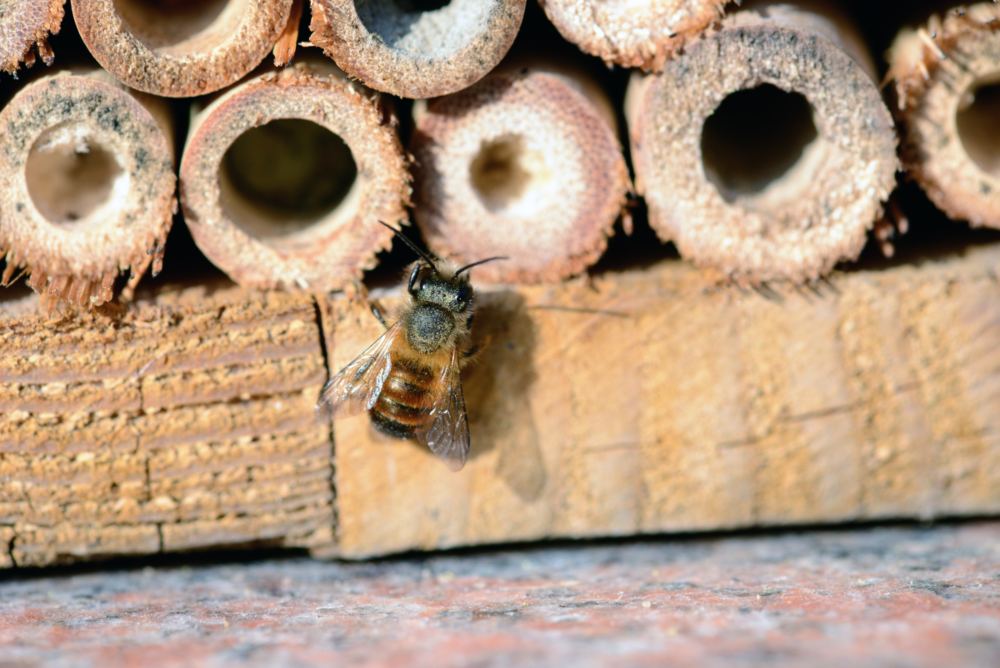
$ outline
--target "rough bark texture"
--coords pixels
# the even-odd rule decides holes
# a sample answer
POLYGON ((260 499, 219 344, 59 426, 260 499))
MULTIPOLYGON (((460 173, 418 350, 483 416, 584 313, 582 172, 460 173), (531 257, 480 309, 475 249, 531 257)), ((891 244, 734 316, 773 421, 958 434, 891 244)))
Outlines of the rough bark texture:
POLYGON ((41 77, 24 88, 0 111, 0 255, 8 260, 0 284, 6 284, 22 269, 29 274, 28 284, 44 296, 47 306, 64 301, 84 307, 97 306, 112 299, 114 282, 122 272, 131 272, 122 296, 129 300, 136 284, 151 266, 154 274, 159 271, 163 247, 176 210, 173 138, 167 111, 161 102, 127 89, 99 69, 86 74, 62 72, 41 77), (99 155, 107 156, 104 166, 96 164, 99 155))
POLYGON ((626 0, 541 0, 545 13, 563 36, 585 52, 602 58, 606 63, 629 67, 639 67, 647 71, 659 71, 668 59, 680 52, 684 46, 721 18, 729 0, 655 0, 639 3, 626 0))
MULTIPOLYGON (((417 549, 558 537, 616 535, 884 518, 977 515, 1000 512, 1000 247, 992 245, 921 265, 839 275, 818 293, 790 291, 773 299, 732 289, 707 291, 697 271, 680 262, 559 285, 483 293, 475 331, 491 343, 464 381, 473 439, 471 461, 457 475, 415 444, 376 438, 364 415, 335 421, 332 431, 315 416, 314 404, 324 379, 369 344, 382 328, 361 304, 286 294, 195 290, 138 303, 122 320, 48 321, 8 305, 2 325, 4 357, 0 364, 0 546, 0 564, 43 564, 61 560, 256 542, 310 546, 316 554, 356 557, 417 549)), ((391 295, 379 295, 388 308, 399 301, 391 295)))
POLYGON ((47 42, 49 36, 59 33, 64 15, 65 0, 6 0, 0 11, 0 72, 14 74, 23 65, 30 67, 35 62, 36 54, 47 64, 52 64, 53 54, 47 42))
MULTIPOLYGON (((408 172, 395 127, 395 118, 377 95, 347 80, 328 61, 319 64, 300 63, 289 69, 253 78, 226 92, 194 118, 180 169, 181 204, 192 236, 205 255, 239 284, 254 287, 276 287, 320 291, 342 289, 375 265, 377 252, 391 246, 392 232, 378 224, 379 220, 394 224, 404 219, 410 193, 408 172), (336 205, 309 216, 275 215, 264 197, 249 201, 222 177, 227 152, 245 133, 275 121, 291 119, 310 121, 339 137, 350 151, 357 171, 349 190, 336 205)), ((283 172, 272 163, 256 167, 270 188, 282 182, 273 176, 278 170, 285 178, 296 170, 285 163, 283 172)), ((301 154, 289 156, 298 166, 316 161, 304 152, 321 150, 313 146, 304 146, 301 154)), ((331 181, 342 176, 329 171, 317 173, 314 178, 331 181)))
POLYGON ((377 90, 408 98, 430 98, 458 91, 478 81, 503 59, 517 35, 525 11, 525 0, 458 0, 428 11, 411 11, 394 2, 357 2, 353 0, 311 0, 311 42, 320 47, 348 74, 377 90))
POLYGON ((935 204, 953 218, 967 221, 973 225, 1000 228, 1000 142, 996 138, 1000 132, 1000 109, 994 92, 989 100, 976 99, 977 85, 1000 84, 1000 7, 990 1, 951 10, 941 17, 932 17, 925 28, 901 31, 890 52, 890 76, 894 79, 902 132, 902 155, 905 168, 921 185, 935 204), (965 124, 957 122, 960 113, 977 104, 985 105, 977 120, 965 124))
MULTIPOLYGON (((840 261, 856 259, 893 186, 897 166, 895 129, 853 37, 835 18, 774 5, 764 11, 744 10, 728 15, 719 30, 691 45, 680 58, 669 61, 660 74, 633 78, 628 93, 627 108, 637 189, 647 200, 651 224, 662 238, 675 242, 682 255, 722 278, 752 284, 777 280, 806 281, 827 273, 840 261), (730 185, 718 163, 706 159, 704 136, 706 122, 729 96, 766 84, 801 95, 809 104, 816 135, 802 146, 801 155, 783 171, 772 173, 746 165, 739 176, 745 183, 730 185)), ((776 151, 776 146, 761 147, 760 162, 776 151)), ((765 114, 754 122, 775 124, 783 122, 765 114)), ((743 134, 753 136, 759 130, 748 121, 743 134)))
POLYGON ((119 2, 113 0, 72 0, 73 15, 79 33, 97 62, 131 88, 167 97, 190 97, 214 92, 237 81, 256 67, 271 51, 287 24, 293 0, 229 0, 223 11, 201 2, 191 2, 179 7, 166 2, 163 6, 138 0, 119 2))
POLYGON ((521 67, 505 67, 463 92, 416 106, 416 127, 411 145, 414 156, 415 205, 414 217, 432 251, 461 265, 494 255, 505 255, 509 259, 474 269, 477 281, 533 283, 558 280, 581 272, 601 257, 614 224, 623 211, 631 183, 616 131, 615 117, 606 95, 584 75, 534 63, 521 67))

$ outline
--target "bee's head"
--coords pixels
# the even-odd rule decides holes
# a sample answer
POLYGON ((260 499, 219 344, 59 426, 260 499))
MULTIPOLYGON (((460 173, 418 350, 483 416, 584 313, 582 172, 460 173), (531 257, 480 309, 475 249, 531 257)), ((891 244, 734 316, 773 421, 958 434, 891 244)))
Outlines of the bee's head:
POLYGON ((449 276, 438 271, 435 266, 419 262, 414 267, 409 276, 407 287, 409 293, 417 303, 432 303, 457 314, 463 313, 471 307, 474 296, 473 290, 467 275, 463 275, 457 272, 449 276))
POLYGON ((441 271, 432 257, 418 247, 398 230, 381 221, 377 222, 388 228, 422 259, 415 264, 410 274, 407 285, 408 292, 416 302, 435 304, 457 314, 463 313, 471 308, 474 296, 467 272, 474 267, 488 262, 508 258, 501 256, 491 257, 472 262, 454 271, 441 271))

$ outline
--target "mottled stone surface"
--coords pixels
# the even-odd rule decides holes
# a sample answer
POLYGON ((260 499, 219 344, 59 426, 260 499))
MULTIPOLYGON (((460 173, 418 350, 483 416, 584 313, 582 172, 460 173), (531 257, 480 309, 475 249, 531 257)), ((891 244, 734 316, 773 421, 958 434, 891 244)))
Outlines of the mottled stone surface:
POLYGON ((330 665, 348 659, 372 665, 631 665, 724 665, 919 666, 1000 666, 1000 521, 935 527, 898 527, 623 543, 545 546, 501 551, 424 556, 365 563, 328 563, 299 557, 244 563, 171 565, 98 572, 9 572, 0 583, 0 666, 129 666, 330 665))

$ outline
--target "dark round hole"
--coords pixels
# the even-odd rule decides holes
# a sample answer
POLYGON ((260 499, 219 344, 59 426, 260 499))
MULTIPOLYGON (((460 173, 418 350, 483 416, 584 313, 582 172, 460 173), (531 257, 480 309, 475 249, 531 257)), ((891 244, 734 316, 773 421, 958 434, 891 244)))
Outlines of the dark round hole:
MULTIPOLYGON (((25 167, 25 178, 29 194, 38 212, 52 223, 65 224, 86 218, 114 199, 117 184, 126 176, 115 154, 89 137, 86 127, 64 124, 51 128, 41 135, 30 150, 25 167)), ((117 192, 123 192, 120 185, 117 192)))
POLYGON ((995 176, 1000 176, 1000 82, 974 86, 969 93, 969 104, 958 112, 956 119, 959 136, 966 151, 972 160, 984 171, 995 176))
POLYGON ((279 119, 243 133, 225 153, 220 170, 220 185, 227 214, 254 236, 264 238, 286 236, 307 228, 334 212, 348 195, 357 177, 357 166, 349 148, 340 137, 314 122, 301 119, 279 119))
POLYGON ((726 97, 704 124, 701 142, 701 148, 706 177, 714 183, 727 201, 762 192, 789 172, 799 161, 805 150, 818 136, 809 102, 801 94, 784 91, 772 85, 766 84, 736 92, 726 97))
POLYGON ((492 211, 500 210, 512 204, 522 196, 534 177, 533 173, 525 164, 526 151, 521 136, 509 135, 483 144, 470 166, 470 179, 474 190, 487 208, 492 211))
POLYGON ((358 18, 368 31, 377 36, 390 48, 425 58, 445 57, 465 43, 469 35, 479 28, 488 15, 490 3, 457 3, 453 6, 450 0, 369 0, 355 3, 358 18))
POLYGON ((129 32, 151 49, 168 51, 176 47, 204 48, 225 38, 235 30, 247 9, 250 0, 114 0, 114 6, 129 32))
POLYGON ((440 9, 448 5, 451 0, 396 0, 396 5, 402 10, 406 12, 426 12, 440 9))

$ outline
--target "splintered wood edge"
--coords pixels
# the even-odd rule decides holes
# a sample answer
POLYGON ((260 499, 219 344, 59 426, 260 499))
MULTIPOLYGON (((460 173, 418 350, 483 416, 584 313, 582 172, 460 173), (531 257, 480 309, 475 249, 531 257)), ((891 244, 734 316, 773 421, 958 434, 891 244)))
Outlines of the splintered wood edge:
POLYGON ((924 27, 900 31, 889 52, 890 68, 887 76, 895 83, 897 111, 902 131, 901 154, 906 171, 919 183, 934 203, 951 217, 967 221, 973 225, 1000 228, 1000 174, 991 174, 980 168, 969 155, 958 132, 955 116, 976 83, 1000 80, 1000 7, 991 1, 950 10, 942 16, 932 16, 924 27))
POLYGON ((541 4, 547 16, 563 37, 586 53, 599 57, 607 63, 627 67, 637 67, 647 71, 659 71, 666 61, 682 51, 686 44, 722 18, 731 0, 653 0, 640 8, 630 5, 620 7, 612 3, 604 3, 597 0, 541 0, 541 4))
MULTIPOLYGON (((379 34, 372 32, 359 16, 354 0, 311 0, 311 43, 322 48, 348 75, 358 79, 373 89, 406 98, 430 98, 448 94, 466 88, 483 77, 501 61, 512 45, 522 22, 526 0, 471 0, 467 2, 451 3, 432 11, 453 24, 475 22, 472 30, 461 30, 463 40, 447 53, 428 60, 430 56, 426 50, 398 48, 389 45, 379 34)), ((427 42, 435 47, 442 35, 435 27, 428 31, 427 42)), ((378 6, 386 13, 403 12, 391 3, 378 6)), ((424 30, 417 24, 413 31, 424 30)))
POLYGON ((71 0, 74 19, 81 38, 99 64, 128 86, 145 92, 168 97, 191 97, 214 92, 234 83, 254 69, 271 51, 287 25, 293 0, 248 0, 245 11, 229 13, 235 24, 227 31, 219 31, 210 44, 202 40, 185 43, 183 50, 152 48, 133 32, 119 13, 114 0, 71 0))
POLYGON ((837 41, 845 26, 813 14, 770 7, 765 16, 748 9, 729 14, 716 31, 689 45, 681 57, 668 61, 659 75, 634 76, 627 93, 626 105, 637 189, 649 206, 651 224, 663 240, 675 242, 681 254, 721 280, 753 285, 777 281, 808 282, 829 273, 837 263, 856 259, 894 186, 897 167, 895 128, 892 119, 863 63, 854 56, 854 40, 837 41), (763 84, 801 94, 812 107, 819 137, 810 145, 825 151, 824 159, 807 161, 808 147, 799 162, 771 185, 790 189, 781 199, 743 206, 744 194, 728 203, 706 173, 701 147, 703 124, 728 95, 763 84))
POLYGON ((548 283, 580 273, 602 256, 615 223, 624 210, 630 182, 610 105, 604 93, 583 74, 535 65, 497 70, 467 90, 415 107, 416 127, 410 148, 414 156, 415 203, 414 218, 434 254, 463 265, 495 254, 509 258, 474 269, 476 281, 492 283, 548 283), (544 213, 510 213, 522 200, 546 201, 544 213), (509 170, 494 184, 485 183, 491 176, 476 177, 478 163, 486 164, 484 175, 509 170), (487 190, 493 189, 506 204, 489 204, 487 190), (505 163, 502 168, 488 166, 491 162, 505 163))
POLYGON ((64 0, 20 0, 9 3, 0 22, 0 70, 12 75, 23 65, 30 67, 35 63, 35 52, 47 66, 52 63, 54 56, 48 44, 48 37, 59 33, 64 15, 64 0))
POLYGON ((396 120, 387 103, 366 88, 347 80, 328 63, 318 66, 300 61, 294 67, 253 78, 226 92, 200 113, 191 126, 180 169, 181 203, 188 226, 197 245, 211 261, 240 285, 254 287, 284 287, 297 290, 326 291, 344 289, 377 263, 376 253, 391 247, 392 233, 376 221, 393 224, 405 220, 410 193, 408 170, 396 130, 396 120), (310 120, 342 138, 348 147, 358 168, 352 192, 327 216, 303 232, 309 240, 278 248, 244 230, 223 208, 218 176, 225 153, 240 134, 274 120, 294 118, 310 120))
POLYGON ((113 299, 113 284, 122 271, 131 273, 121 296, 128 301, 137 283, 151 266, 156 273, 162 260, 162 251, 176 208, 174 163, 170 132, 155 114, 156 100, 139 101, 134 94, 98 72, 87 75, 63 73, 44 76, 21 89, 0 113, 0 142, 4 146, 0 160, 0 253, 7 261, 0 283, 9 284, 22 270, 28 274, 28 285, 43 295, 43 305, 48 309, 64 301, 80 307, 98 306, 113 299), (58 137, 59 143, 87 141, 114 154, 128 184, 124 199, 116 199, 113 189, 103 204, 77 222, 52 224, 38 208, 27 185, 26 164, 41 137, 73 124, 75 135, 58 137))

